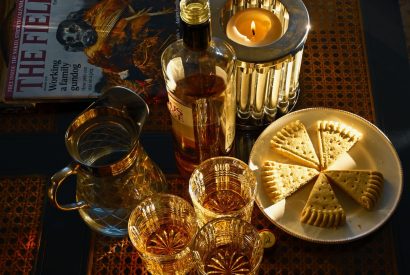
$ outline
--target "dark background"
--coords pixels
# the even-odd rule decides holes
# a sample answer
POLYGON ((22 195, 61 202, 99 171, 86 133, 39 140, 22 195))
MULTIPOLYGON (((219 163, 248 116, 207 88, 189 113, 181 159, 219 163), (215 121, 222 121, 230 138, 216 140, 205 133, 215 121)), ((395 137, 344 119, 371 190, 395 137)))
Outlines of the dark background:
POLYGON ((392 218, 394 234, 397 251, 399 274, 410 274, 410 263, 407 255, 410 244, 410 220, 398 217, 406 217, 410 207, 410 192, 408 184, 409 180, 410 154, 410 77, 409 62, 406 51, 405 39, 398 1, 386 0, 361 0, 361 7, 370 74, 376 112, 376 124, 389 138, 395 147, 401 159, 404 177, 402 198, 396 211, 392 218))

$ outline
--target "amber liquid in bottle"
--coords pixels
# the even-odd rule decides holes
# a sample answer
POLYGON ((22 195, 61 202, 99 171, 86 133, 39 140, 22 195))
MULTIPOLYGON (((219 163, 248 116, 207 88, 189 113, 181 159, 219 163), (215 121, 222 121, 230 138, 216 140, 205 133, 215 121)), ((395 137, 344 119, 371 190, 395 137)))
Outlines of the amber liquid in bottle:
POLYGON ((172 120, 174 133, 175 149, 176 147, 175 155, 180 170, 190 173, 200 162, 208 158, 219 155, 224 155, 230 150, 231 144, 226 144, 230 137, 225 137, 226 131, 221 124, 221 110, 224 106, 224 97, 227 88, 224 79, 215 75, 204 75, 198 74, 189 76, 178 81, 175 90, 175 96, 182 100, 186 106, 192 106, 193 123, 191 127, 184 125, 180 120, 173 118, 172 120))

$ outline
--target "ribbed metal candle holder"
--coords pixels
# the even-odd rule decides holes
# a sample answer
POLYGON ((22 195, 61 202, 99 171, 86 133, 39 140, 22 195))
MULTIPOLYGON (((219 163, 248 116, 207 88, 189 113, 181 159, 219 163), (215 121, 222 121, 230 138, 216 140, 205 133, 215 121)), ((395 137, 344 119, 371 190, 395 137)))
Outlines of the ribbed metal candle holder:
POLYGON ((259 128, 265 126, 280 116, 291 111, 296 103, 299 93, 299 77, 304 46, 309 30, 309 16, 304 3, 300 0, 227 0, 210 0, 212 16, 212 32, 214 36, 227 40, 235 49, 237 58, 236 67, 236 79, 234 83, 237 99, 237 124, 239 128, 246 129, 259 128), (278 18, 281 23, 281 36, 270 44, 258 47, 250 47, 239 44, 229 39, 226 33, 226 27, 229 20, 235 13, 248 8, 262 8, 273 12, 278 18))

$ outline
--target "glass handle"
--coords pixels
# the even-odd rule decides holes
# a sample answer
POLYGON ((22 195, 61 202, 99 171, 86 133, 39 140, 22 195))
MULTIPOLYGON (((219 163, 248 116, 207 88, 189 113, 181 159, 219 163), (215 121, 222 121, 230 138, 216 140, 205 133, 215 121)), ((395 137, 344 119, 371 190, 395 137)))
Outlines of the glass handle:
POLYGON ((64 181, 68 176, 77 174, 77 171, 79 167, 79 164, 74 163, 70 163, 70 164, 62 169, 56 173, 51 177, 51 185, 48 190, 48 196, 49 198, 55 206, 56 207, 61 210, 67 211, 76 210, 83 208, 87 206, 87 203, 83 201, 78 201, 78 202, 61 205, 58 203, 57 196, 57 192, 59 187, 64 181))

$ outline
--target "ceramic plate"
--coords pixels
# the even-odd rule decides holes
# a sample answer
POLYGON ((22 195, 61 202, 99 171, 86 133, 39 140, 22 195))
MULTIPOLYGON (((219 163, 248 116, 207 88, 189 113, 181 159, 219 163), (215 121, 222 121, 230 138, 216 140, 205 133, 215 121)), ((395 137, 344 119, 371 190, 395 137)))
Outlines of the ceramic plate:
POLYGON ((391 143, 381 130, 368 121, 354 114, 340 110, 324 108, 310 108, 294 112, 282 117, 271 124, 263 131, 256 141, 250 154, 249 165, 256 175, 257 179, 257 204, 266 217, 274 224, 291 235, 308 241, 326 243, 338 243, 351 241, 365 236, 380 227, 393 213, 400 199, 402 190, 402 170, 400 160, 396 151, 391 143), (385 177, 384 187, 381 197, 373 210, 368 211, 361 207, 336 187, 332 188, 346 213, 346 224, 336 228, 320 228, 299 222, 300 215, 314 183, 309 183, 287 198, 275 204, 271 202, 262 185, 260 172, 263 164, 266 160, 272 160, 280 162, 295 163, 288 159, 280 156, 271 149, 270 140, 276 133, 287 124, 299 119, 306 127, 318 155, 318 143, 316 131, 316 121, 321 120, 329 120, 338 121, 354 128, 363 134, 362 138, 346 153, 336 160, 328 169, 338 170, 347 169, 368 169, 380 171, 385 177))

